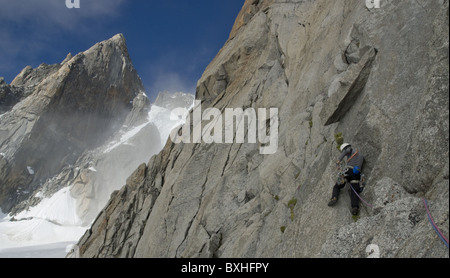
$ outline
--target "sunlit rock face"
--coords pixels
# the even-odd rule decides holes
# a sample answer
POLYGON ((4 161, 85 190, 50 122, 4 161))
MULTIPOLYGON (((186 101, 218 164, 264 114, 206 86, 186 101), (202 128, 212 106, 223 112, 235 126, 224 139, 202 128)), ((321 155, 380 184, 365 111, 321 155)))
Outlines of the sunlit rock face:
MULTIPOLYGON (((381 1, 381 7, 366 6, 366 1, 295 0, 291 1, 247 0, 237 18, 229 39, 207 68, 197 84, 196 99, 201 100, 203 110, 212 107, 222 111, 227 108, 279 108, 279 136, 277 153, 269 155, 259 154, 259 144, 175 144, 169 140, 162 152, 137 169, 120 191, 116 192, 78 244, 80 257, 363 257, 376 250, 376 257, 448 257, 448 249, 438 238, 429 223, 421 197, 428 199, 432 212, 444 234, 448 235, 449 178, 448 149, 448 1, 381 1), (336 177, 335 162, 339 153, 335 139, 336 134, 364 154, 366 159, 363 168, 368 185, 362 196, 373 208, 361 204, 360 218, 352 218, 347 189, 342 191, 338 204, 332 208, 327 206, 336 177)), ((192 131, 203 121, 189 123, 192 131)))

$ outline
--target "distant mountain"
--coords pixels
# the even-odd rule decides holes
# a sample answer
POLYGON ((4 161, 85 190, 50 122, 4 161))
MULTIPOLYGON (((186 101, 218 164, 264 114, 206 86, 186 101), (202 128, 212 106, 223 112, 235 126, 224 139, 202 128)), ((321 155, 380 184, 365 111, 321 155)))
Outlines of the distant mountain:
POLYGON ((165 108, 169 110, 180 107, 190 107, 193 103, 195 99, 194 95, 181 92, 171 93, 170 93, 166 91, 164 92, 160 92, 157 97, 154 103, 154 105, 165 108))
POLYGON ((90 49, 69 59, 65 59, 63 64, 50 66, 42 65, 37 69, 26 68, 17 76, 9 87, 14 91, 21 91, 15 105, 10 105, 10 109, 2 115, 0 123, 0 161, 0 206, 5 212, 9 212, 16 205, 30 196, 38 188, 68 165, 74 164, 85 150, 97 147, 120 128, 132 108, 133 99, 144 91, 142 83, 133 66, 127 52, 125 39, 121 34, 111 39, 97 44, 90 49), (28 169, 33 168, 33 175, 28 169))

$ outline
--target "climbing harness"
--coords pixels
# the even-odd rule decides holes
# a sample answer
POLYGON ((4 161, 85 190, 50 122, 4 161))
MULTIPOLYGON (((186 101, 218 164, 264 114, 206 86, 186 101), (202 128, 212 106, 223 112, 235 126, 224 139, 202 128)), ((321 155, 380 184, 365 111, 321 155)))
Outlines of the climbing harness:
POLYGON ((422 199, 427 212, 428 218, 433 228, 441 240, 443 241, 447 248, 449 248, 449 241, 442 233, 435 223, 433 219, 429 210, 427 201, 424 198, 422 199))
MULTIPOLYGON (((365 177, 362 173, 361 176, 361 180, 351 180, 349 183, 350 187, 352 190, 361 201, 367 206, 373 208, 373 205, 364 200, 357 192, 352 185, 353 184, 361 183, 359 184, 363 185, 362 190, 364 189, 366 182, 365 177)), ((348 169, 353 169, 353 167, 351 166, 345 165, 345 166, 340 163, 338 165, 338 182, 339 184, 343 184, 346 182, 344 177, 347 170, 348 169)), ((356 152, 347 162, 355 156, 357 152, 356 152)))

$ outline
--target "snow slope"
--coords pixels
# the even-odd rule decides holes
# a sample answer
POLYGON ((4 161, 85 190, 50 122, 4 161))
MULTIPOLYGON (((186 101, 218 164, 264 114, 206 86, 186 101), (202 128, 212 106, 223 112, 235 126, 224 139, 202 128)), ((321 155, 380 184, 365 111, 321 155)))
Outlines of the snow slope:
POLYGON ((89 227, 81 227, 81 221, 75 213, 75 200, 70 195, 70 188, 66 187, 55 194, 50 198, 43 199, 39 204, 28 211, 20 213, 12 219, 9 215, 5 217, 0 221, 0 252, 6 248, 25 247, 30 246, 50 244, 58 242, 72 242, 80 238, 89 227))

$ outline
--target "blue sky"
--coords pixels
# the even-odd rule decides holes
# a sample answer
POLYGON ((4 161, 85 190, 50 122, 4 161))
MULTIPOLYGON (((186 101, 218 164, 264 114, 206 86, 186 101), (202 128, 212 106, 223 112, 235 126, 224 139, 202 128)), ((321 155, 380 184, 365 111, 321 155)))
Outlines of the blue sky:
POLYGON ((152 101, 159 91, 166 90, 173 92, 180 91, 194 93, 197 81, 207 66, 227 40, 235 19, 245 0, 80 0, 80 9, 68 9, 64 0, 0 0, 0 74, 9 83, 27 65, 35 67, 42 63, 52 64, 61 62, 69 52, 74 55, 89 48, 96 43, 108 39, 118 33, 124 33, 130 55, 152 101))

